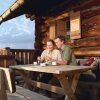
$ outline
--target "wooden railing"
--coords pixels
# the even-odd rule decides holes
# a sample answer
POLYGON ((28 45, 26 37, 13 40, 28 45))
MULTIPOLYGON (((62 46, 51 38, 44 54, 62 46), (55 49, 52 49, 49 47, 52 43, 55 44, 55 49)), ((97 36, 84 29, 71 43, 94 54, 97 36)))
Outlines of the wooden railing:
POLYGON ((11 65, 15 65, 15 57, 12 55, 0 55, 0 67, 9 67, 11 65))
POLYGON ((0 48, 0 66, 5 67, 9 67, 7 66, 14 64, 12 65, 17 64, 32 64, 34 60, 35 62, 36 60, 38 55, 40 55, 41 51, 40 50, 28 49, 16 49, 4 48, 0 48))
POLYGON ((10 49, 11 56, 12 55, 16 56, 15 57, 15 61, 18 63, 16 64, 29 64, 33 63, 34 59, 34 54, 35 50, 33 49, 10 49))

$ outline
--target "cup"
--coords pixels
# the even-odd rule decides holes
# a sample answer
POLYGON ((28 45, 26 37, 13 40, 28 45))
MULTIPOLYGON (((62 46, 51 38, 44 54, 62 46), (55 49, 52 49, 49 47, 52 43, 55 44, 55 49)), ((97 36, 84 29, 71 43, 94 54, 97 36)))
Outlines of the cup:
POLYGON ((52 62, 52 65, 57 65, 57 63, 56 62, 52 62))
POLYGON ((37 62, 32 63, 35 65, 37 65, 37 62))

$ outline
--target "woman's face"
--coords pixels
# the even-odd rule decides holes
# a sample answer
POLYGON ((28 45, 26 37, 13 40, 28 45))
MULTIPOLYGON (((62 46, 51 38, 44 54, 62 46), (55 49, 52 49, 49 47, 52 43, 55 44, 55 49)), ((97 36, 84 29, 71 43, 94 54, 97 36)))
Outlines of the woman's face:
POLYGON ((48 43, 47 41, 47 49, 51 51, 55 48, 54 47, 53 43, 49 41, 48 43))

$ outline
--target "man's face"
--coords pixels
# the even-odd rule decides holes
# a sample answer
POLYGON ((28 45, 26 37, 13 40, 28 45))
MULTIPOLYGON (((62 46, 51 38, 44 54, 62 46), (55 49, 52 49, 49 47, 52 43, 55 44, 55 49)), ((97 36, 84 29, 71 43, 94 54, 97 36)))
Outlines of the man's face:
POLYGON ((54 40, 57 47, 57 48, 61 49, 63 44, 63 42, 58 38, 54 40))

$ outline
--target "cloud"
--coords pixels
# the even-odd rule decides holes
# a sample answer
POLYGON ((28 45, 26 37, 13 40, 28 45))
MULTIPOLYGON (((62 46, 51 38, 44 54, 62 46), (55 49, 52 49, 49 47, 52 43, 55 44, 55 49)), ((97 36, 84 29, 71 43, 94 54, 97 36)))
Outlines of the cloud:
POLYGON ((31 34, 32 33, 32 31, 34 32, 34 30, 32 30, 35 27, 35 24, 32 21, 28 20, 23 16, 23 18, 20 17, 20 18, 16 18, 16 19, 9 20, 9 22, 8 23, 13 24, 16 27, 16 30, 24 32, 24 34, 31 34), (30 26, 29 23, 30 23, 30 26), (31 25, 31 24, 33 24, 31 25), (33 26, 32 25, 33 25, 33 26), (33 27, 33 28, 32 27, 33 27))
MULTIPOLYGON (((22 48, 20 49, 27 48, 25 49, 30 48, 30 49, 34 48, 34 34, 35 28, 34 30, 35 25, 34 21, 30 21, 28 18, 27 20, 23 14, 22 16, 20 16, 5 22, 0 25, 0 46, 1 48, 5 47, 18 48, 22 48)), ((11 6, 16 0, 0 0, 0 14, 1 14, 11 6)))

